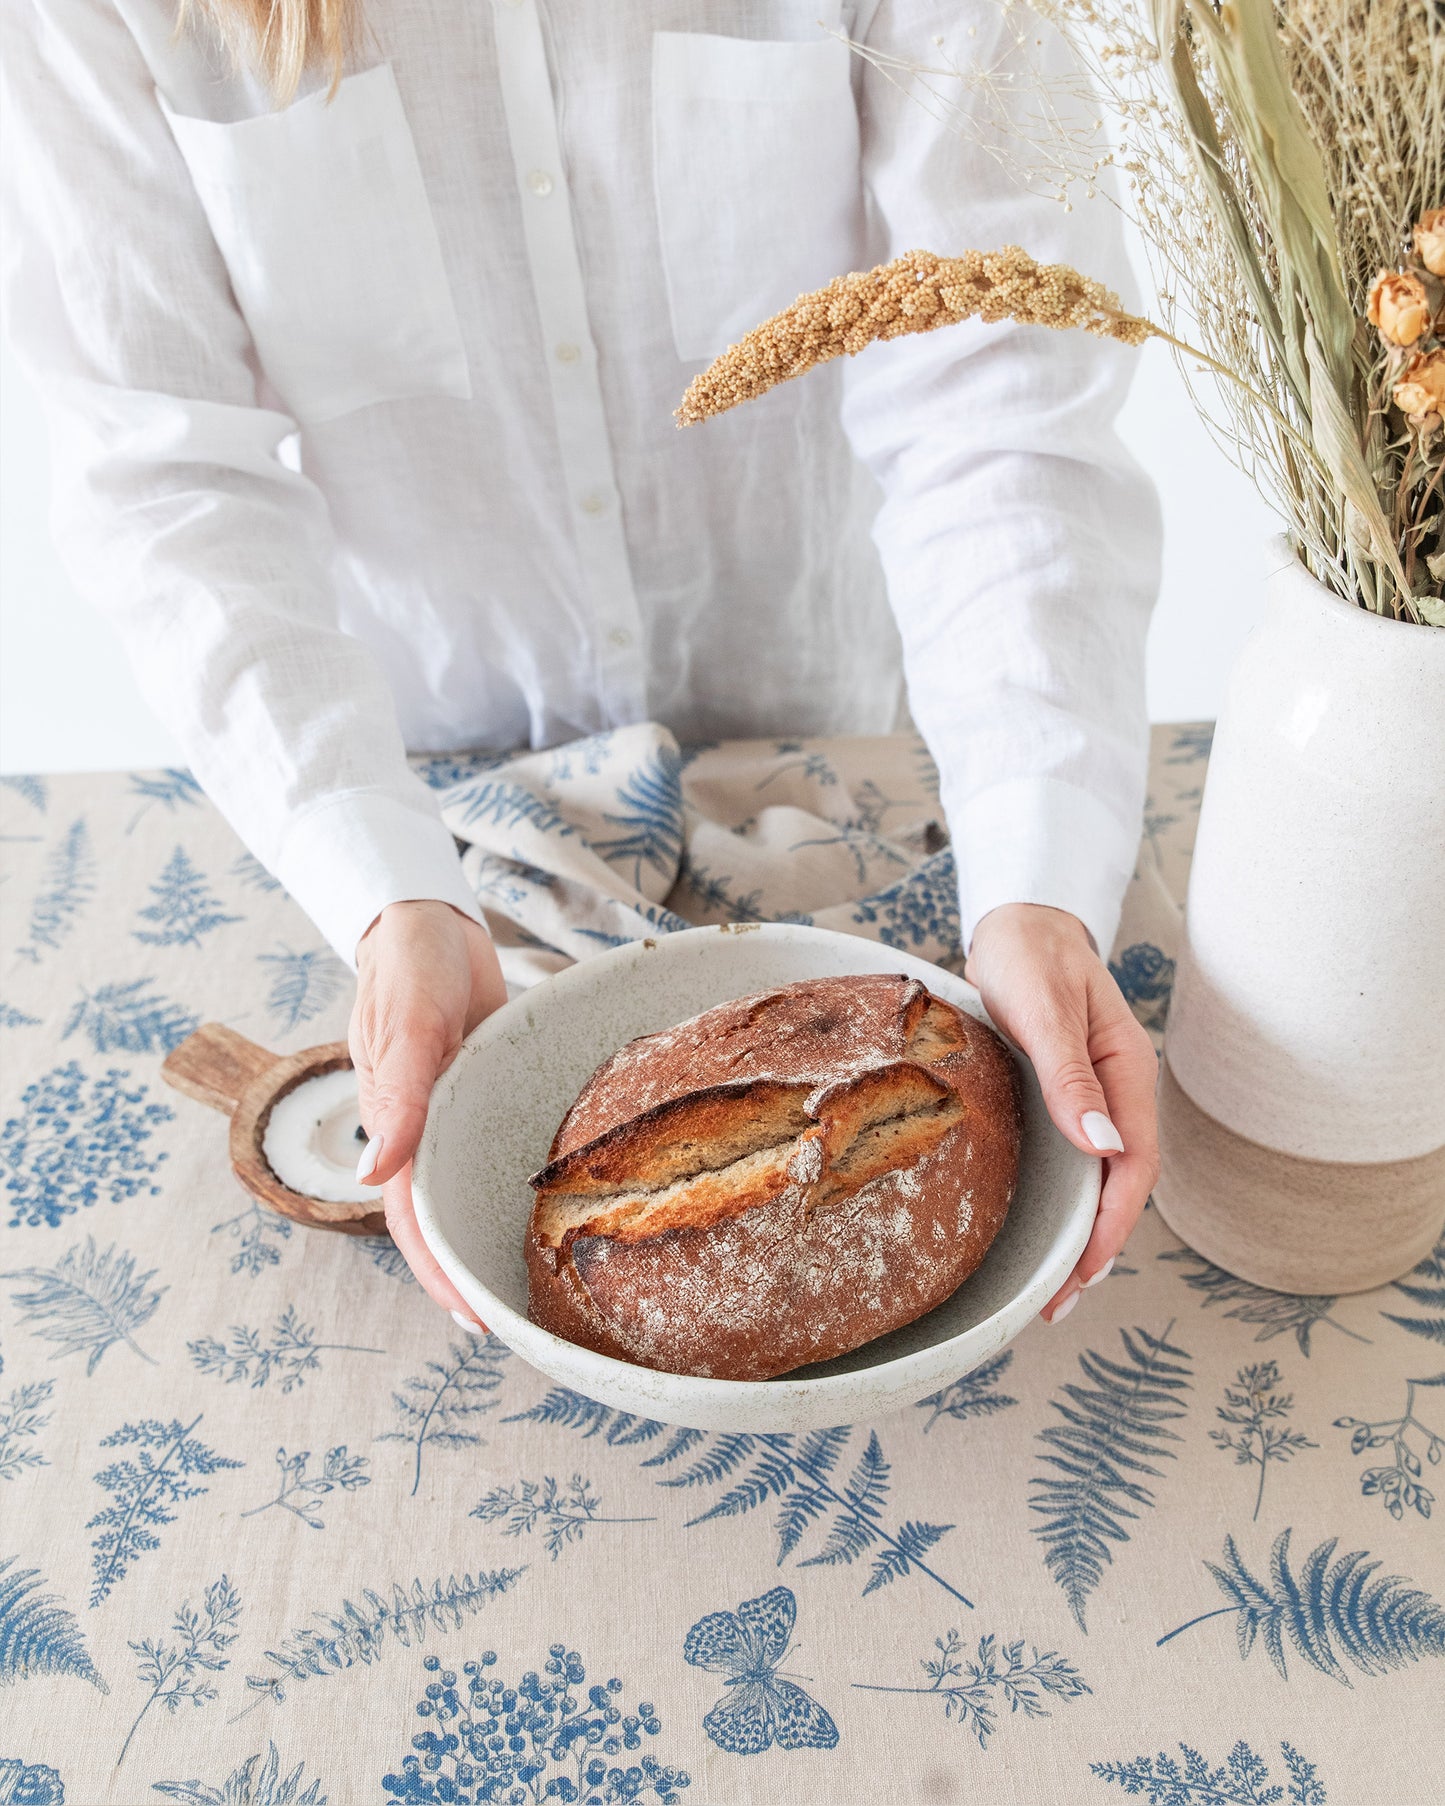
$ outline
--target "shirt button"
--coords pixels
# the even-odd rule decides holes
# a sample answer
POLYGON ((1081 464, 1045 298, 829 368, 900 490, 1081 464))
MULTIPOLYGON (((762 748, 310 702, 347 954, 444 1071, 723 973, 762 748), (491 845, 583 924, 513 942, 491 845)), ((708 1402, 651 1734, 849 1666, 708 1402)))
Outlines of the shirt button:
POLYGON ((581 355, 579 346, 570 342, 563 342, 556 345, 554 354, 559 363, 570 364, 577 362, 581 355))
POLYGON ((594 491, 583 497, 580 504, 583 511, 589 515, 596 516, 602 514, 607 508, 607 498, 602 492, 594 491))
POLYGON ((554 185, 552 177, 544 170, 534 170, 527 176, 527 185, 534 194, 545 197, 551 193, 554 185))
POLYGON ((615 627, 609 631, 607 638, 612 644, 620 648, 631 644, 632 636, 628 630, 622 627, 615 627))

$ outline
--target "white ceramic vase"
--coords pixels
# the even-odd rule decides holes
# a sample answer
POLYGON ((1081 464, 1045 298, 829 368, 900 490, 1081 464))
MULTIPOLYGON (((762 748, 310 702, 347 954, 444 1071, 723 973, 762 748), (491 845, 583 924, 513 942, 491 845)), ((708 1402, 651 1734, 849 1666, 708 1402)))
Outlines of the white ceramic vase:
POLYGON ((1359 1291, 1401 1276, 1429 1251, 1445 1220, 1445 630, 1387 620, 1339 600, 1312 578, 1280 540, 1264 617, 1241 650, 1216 728, 1189 881, 1184 928, 1161 1065, 1159 1104, 1163 1172, 1154 1199, 1164 1221, 1192 1248, 1239 1277, 1290 1293, 1359 1291))

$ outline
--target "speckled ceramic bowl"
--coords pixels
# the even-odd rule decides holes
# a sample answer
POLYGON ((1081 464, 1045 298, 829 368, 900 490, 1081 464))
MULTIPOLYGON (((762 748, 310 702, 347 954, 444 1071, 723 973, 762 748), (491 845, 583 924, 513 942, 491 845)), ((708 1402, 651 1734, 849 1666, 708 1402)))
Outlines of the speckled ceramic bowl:
POLYGON ((522 1237, 533 1197, 526 1177, 543 1164, 554 1129, 591 1071, 622 1044, 734 997, 805 978, 880 971, 905 972, 978 1017, 985 1014, 975 989, 938 966, 850 934, 786 924, 737 925, 674 932, 593 956, 532 987, 479 1025, 433 1090, 427 1123, 413 1167, 413 1192, 421 1234, 452 1282, 490 1328, 527 1362, 567 1387, 619 1409, 678 1425, 707 1429, 789 1431, 866 1419, 915 1402, 986 1360, 1014 1337, 1057 1289, 1087 1242, 1101 1186, 1101 1162, 1075 1149, 1050 1123, 1033 1069, 1020 1053, 1026 1118, 1019 1185, 1006 1222, 980 1268, 952 1297, 926 1316, 831 1362, 758 1383, 677 1376, 594 1354, 530 1323, 522 1237))

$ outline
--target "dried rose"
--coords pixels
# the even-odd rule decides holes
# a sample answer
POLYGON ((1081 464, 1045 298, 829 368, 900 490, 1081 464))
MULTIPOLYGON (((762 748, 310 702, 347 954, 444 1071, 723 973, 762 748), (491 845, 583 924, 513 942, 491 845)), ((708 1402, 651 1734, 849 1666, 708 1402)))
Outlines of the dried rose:
POLYGON ((1368 319, 1388 341, 1403 347, 1412 346, 1431 326, 1430 306, 1424 285, 1418 277, 1410 273, 1382 270, 1377 276, 1369 294, 1367 310, 1368 319))
POLYGON ((1409 362, 1393 391, 1394 404, 1413 419, 1418 420, 1431 415, 1445 415, 1445 351, 1437 350, 1424 355, 1416 354, 1409 362))
POLYGON ((1435 276, 1445 278, 1445 208, 1438 208, 1424 214, 1414 227, 1413 240, 1415 249, 1428 271, 1435 276))

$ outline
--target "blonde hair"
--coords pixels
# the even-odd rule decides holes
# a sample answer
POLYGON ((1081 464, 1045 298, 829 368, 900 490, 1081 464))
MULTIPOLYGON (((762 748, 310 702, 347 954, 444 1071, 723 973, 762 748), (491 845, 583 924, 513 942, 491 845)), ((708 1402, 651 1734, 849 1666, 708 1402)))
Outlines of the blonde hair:
POLYGON ((193 11, 206 17, 238 66, 250 66, 261 76, 278 107, 292 100, 305 73, 316 68, 329 75, 329 93, 334 93, 361 23, 361 0, 178 0, 177 33, 183 32, 193 11))

